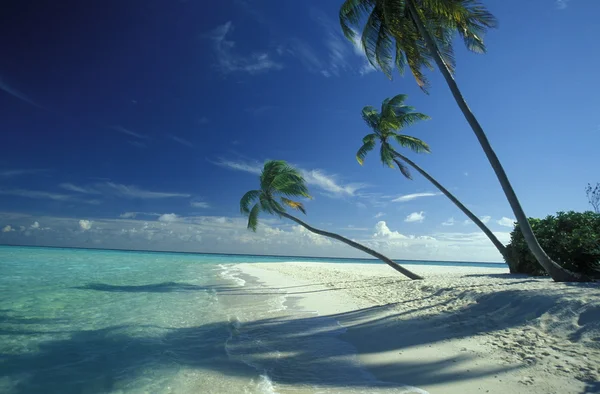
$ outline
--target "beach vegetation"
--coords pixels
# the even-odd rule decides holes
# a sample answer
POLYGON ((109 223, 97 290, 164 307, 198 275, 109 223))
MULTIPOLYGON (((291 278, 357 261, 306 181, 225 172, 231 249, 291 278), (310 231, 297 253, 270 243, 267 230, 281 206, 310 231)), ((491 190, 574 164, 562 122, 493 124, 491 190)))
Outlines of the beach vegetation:
POLYGON ((585 189, 589 204, 591 205, 595 213, 600 213, 600 183, 596 183, 595 187, 592 187, 592 185, 588 183, 587 187, 585 189))
MULTIPOLYGON (((563 268, 595 278, 600 278, 600 213, 590 211, 584 212, 571 212, 559 212, 555 215, 550 215, 543 219, 530 218, 529 221, 540 243, 554 261, 558 262, 563 268)), ((532 275, 547 275, 546 271, 541 268, 528 248, 517 223, 511 234, 511 239, 507 249, 510 259, 506 261, 510 268, 511 273, 520 273, 532 275)))

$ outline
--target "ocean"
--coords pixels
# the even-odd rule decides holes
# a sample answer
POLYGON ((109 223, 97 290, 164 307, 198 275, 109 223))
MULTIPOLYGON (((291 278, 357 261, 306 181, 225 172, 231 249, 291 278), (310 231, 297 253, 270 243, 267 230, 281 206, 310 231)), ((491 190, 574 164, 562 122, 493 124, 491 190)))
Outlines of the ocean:
MULTIPOLYGON (((348 262, 378 262, 367 260, 141 252, 0 246, 0 393, 39 393, 347 393, 378 392, 385 393, 418 392, 379 381, 358 364, 353 346, 338 338, 345 329, 333 318, 316 316, 314 312, 302 310, 284 290, 265 289, 255 278, 242 275, 233 265, 238 263, 295 261, 348 262)), ((466 263, 408 262, 414 264, 461 265, 466 263)))

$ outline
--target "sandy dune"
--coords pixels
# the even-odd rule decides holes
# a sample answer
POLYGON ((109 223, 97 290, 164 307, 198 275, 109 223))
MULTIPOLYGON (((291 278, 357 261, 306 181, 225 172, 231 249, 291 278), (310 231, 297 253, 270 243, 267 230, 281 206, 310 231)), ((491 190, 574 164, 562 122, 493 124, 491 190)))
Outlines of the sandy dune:
POLYGON ((411 266, 411 270, 426 276, 425 281, 408 281, 386 265, 366 264, 291 263, 242 264, 235 266, 246 274, 258 278, 266 287, 286 290, 303 307, 323 315, 333 315, 348 331, 341 337, 356 347, 361 362, 381 381, 402 383, 435 393, 600 393, 600 284, 557 284, 548 279, 509 275, 507 270, 494 268, 411 266))

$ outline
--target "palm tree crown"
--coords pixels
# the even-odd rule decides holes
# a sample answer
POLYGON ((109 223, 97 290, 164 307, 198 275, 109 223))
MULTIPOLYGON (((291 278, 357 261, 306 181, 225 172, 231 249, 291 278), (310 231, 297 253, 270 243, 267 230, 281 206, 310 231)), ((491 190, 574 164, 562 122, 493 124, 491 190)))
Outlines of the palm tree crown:
POLYGON ((341 26, 346 37, 355 41, 358 37, 358 31, 364 26, 360 39, 362 46, 369 61, 374 67, 379 67, 390 79, 394 65, 402 75, 406 66, 410 68, 421 89, 426 90, 428 82, 423 73, 424 69, 433 69, 434 59, 419 29, 417 21, 421 21, 430 33, 440 55, 449 70, 453 72, 455 65, 453 46, 453 40, 457 33, 463 40, 468 49, 477 53, 484 53, 486 49, 482 38, 488 29, 498 26, 495 17, 477 0, 345 0, 339 14, 341 26))
POLYGON ((247 192, 242 198, 240 202, 240 212, 248 216, 248 228, 256 232, 258 221, 258 216, 261 211, 271 214, 279 214, 279 212, 285 212, 285 206, 301 211, 302 213, 306 213, 302 203, 297 201, 292 200, 286 197, 302 197, 311 198, 304 180, 300 172, 290 166, 284 161, 269 161, 265 164, 260 177, 260 189, 247 192), (250 207, 254 202, 254 207, 250 207))
POLYGON ((357 161, 362 165, 367 154, 373 149, 378 141, 381 143, 380 157, 383 164, 393 168, 395 163, 406 178, 412 179, 408 168, 400 162, 396 160, 397 153, 389 142, 394 141, 401 146, 412 150, 417 153, 430 153, 430 148, 425 142, 417 138, 407 135, 397 133, 397 131, 409 126, 419 121, 430 119, 427 115, 421 113, 415 112, 413 107, 405 105, 406 95, 398 95, 394 97, 385 99, 382 104, 381 113, 371 106, 364 107, 362 111, 362 117, 374 133, 369 134, 363 138, 363 144, 358 151, 356 155, 357 161))

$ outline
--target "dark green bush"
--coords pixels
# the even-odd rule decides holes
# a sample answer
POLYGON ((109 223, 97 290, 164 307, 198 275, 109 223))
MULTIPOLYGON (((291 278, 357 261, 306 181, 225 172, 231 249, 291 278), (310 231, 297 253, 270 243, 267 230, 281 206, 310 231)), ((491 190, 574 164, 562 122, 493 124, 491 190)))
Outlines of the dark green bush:
MULTIPOLYGON (((541 246, 553 260, 568 270, 585 274, 596 278, 600 277, 600 214, 592 212, 558 212, 555 217, 551 215, 543 219, 528 219, 541 246)), ((517 224, 511 234, 511 240, 507 248, 509 259, 508 264, 512 273, 521 273, 533 275, 547 275, 528 249, 518 224, 517 224)))

